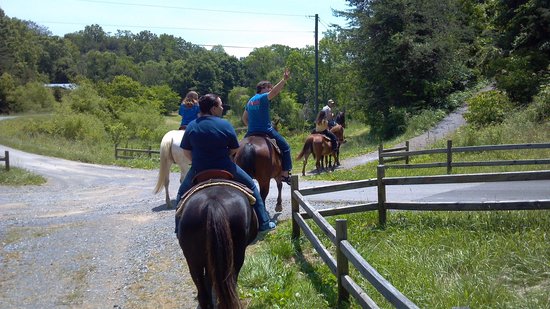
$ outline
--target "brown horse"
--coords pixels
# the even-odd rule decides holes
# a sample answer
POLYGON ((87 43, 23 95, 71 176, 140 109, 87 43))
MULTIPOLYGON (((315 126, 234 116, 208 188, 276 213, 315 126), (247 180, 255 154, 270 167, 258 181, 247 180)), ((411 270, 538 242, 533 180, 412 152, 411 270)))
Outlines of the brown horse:
POLYGON ((336 163, 336 158, 335 154, 332 150, 331 143, 330 139, 324 135, 319 133, 315 133, 308 136, 301 151, 297 157, 296 160, 304 159, 303 167, 302 171, 302 175, 305 176, 305 170, 307 163, 308 158, 311 153, 316 160, 316 170, 319 174, 321 170, 327 168, 332 167, 333 171, 335 166, 331 166, 331 157, 335 156, 335 161, 336 163), (325 159, 325 162, 322 160, 325 159))
POLYGON ((340 164, 339 157, 340 147, 342 144, 346 142, 346 140, 344 136, 345 122, 345 111, 340 111, 335 117, 335 122, 338 123, 329 130, 335 135, 337 139, 337 143, 336 152, 334 156, 335 160, 335 163, 338 167, 340 164))
POLYGON ((255 214, 246 195, 237 188, 223 185, 215 185, 197 191, 187 198, 181 207, 184 207, 178 222, 177 234, 179 243, 187 262, 191 276, 197 288, 200 308, 241 308, 237 287, 238 276, 244 262, 246 247, 256 238, 258 231, 258 222, 255 214))
POLYGON ((280 175, 282 170, 281 155, 275 148, 267 136, 252 135, 245 138, 240 142, 240 146, 235 156, 235 161, 245 172, 258 181, 261 197, 265 204, 266 198, 269 192, 271 179, 274 178, 277 184, 278 192, 277 203, 275 209, 278 212, 282 211, 282 199, 281 195, 282 187, 282 183, 280 175))

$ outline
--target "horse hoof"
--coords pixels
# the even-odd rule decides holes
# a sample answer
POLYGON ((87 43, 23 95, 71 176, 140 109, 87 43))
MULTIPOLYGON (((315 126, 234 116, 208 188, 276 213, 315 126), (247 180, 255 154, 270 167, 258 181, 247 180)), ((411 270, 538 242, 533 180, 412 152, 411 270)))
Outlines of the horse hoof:
POLYGON ((277 212, 282 212, 282 205, 278 205, 280 204, 276 205, 275 210, 277 212))

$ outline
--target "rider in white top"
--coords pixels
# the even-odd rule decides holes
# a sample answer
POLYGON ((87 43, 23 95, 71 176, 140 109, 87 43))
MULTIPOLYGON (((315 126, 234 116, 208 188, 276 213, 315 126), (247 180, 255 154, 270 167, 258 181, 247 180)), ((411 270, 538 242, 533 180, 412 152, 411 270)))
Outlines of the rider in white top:
POLYGON ((325 105, 322 109, 322 111, 325 111, 326 118, 328 122, 329 129, 336 125, 334 118, 334 113, 333 115, 332 108, 333 108, 335 104, 333 100, 331 99, 329 99, 327 105, 325 105))

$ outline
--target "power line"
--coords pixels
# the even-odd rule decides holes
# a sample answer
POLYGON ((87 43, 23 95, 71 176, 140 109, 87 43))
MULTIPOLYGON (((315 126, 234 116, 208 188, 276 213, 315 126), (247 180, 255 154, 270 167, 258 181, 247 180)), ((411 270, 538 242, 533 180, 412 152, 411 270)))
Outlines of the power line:
MULTIPOLYGON (((192 28, 184 27, 154 26, 132 25, 103 24, 101 25, 104 27, 110 27, 133 28, 144 28, 163 29, 180 30, 203 31, 228 32, 259 32, 266 33, 264 32, 281 33, 309 33, 313 31, 297 30, 273 30, 251 29, 226 29, 204 28, 192 28)), ((37 21, 38 23, 49 24, 57 24, 78 25, 85 26, 90 24, 82 23, 65 22, 47 21, 37 21)), ((97 24, 96 22, 91 24, 97 24)))
MULTIPOLYGON (((258 12, 246 11, 219 10, 211 9, 194 8, 175 6, 171 6, 147 4, 141 4, 118 2, 111 1, 89 0, 76 0, 78 1, 85 2, 98 3, 119 5, 134 6, 148 7, 165 8, 174 9, 189 10, 200 11, 217 12, 228 13, 245 14, 249 14, 258 15, 258 12)), ((310 16, 308 15, 288 14, 276 13, 272 13, 262 12, 262 15, 282 16, 299 17, 310 16)))

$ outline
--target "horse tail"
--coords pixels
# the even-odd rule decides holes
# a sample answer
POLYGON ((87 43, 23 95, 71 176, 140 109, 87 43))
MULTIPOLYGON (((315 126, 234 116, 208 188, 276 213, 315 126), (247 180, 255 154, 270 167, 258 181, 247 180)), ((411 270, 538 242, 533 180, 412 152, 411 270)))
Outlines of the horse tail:
POLYGON ((256 172, 255 168, 256 152, 255 147, 254 145, 250 143, 246 143, 243 148, 240 156, 240 160, 239 160, 241 164, 239 164, 244 171, 249 175, 252 177, 256 172))
POLYGON ((208 265, 207 269, 208 275, 213 285, 219 300, 219 308, 241 308, 237 288, 237 278, 234 272, 233 242, 229 223, 226 211, 218 201, 211 201, 206 207, 207 211, 206 222, 207 229, 206 240, 206 256, 208 265))
POLYGON ((299 160, 303 158, 308 152, 313 154, 314 157, 314 155, 312 145, 312 140, 311 138, 307 138, 301 151, 296 158, 296 160, 299 160))
POLYGON ((172 137, 167 135, 161 140, 160 151, 160 167, 158 176, 157 183, 153 192, 156 194, 160 192, 165 183, 166 178, 169 177, 170 168, 171 164, 174 160, 171 153, 172 141, 172 137))

